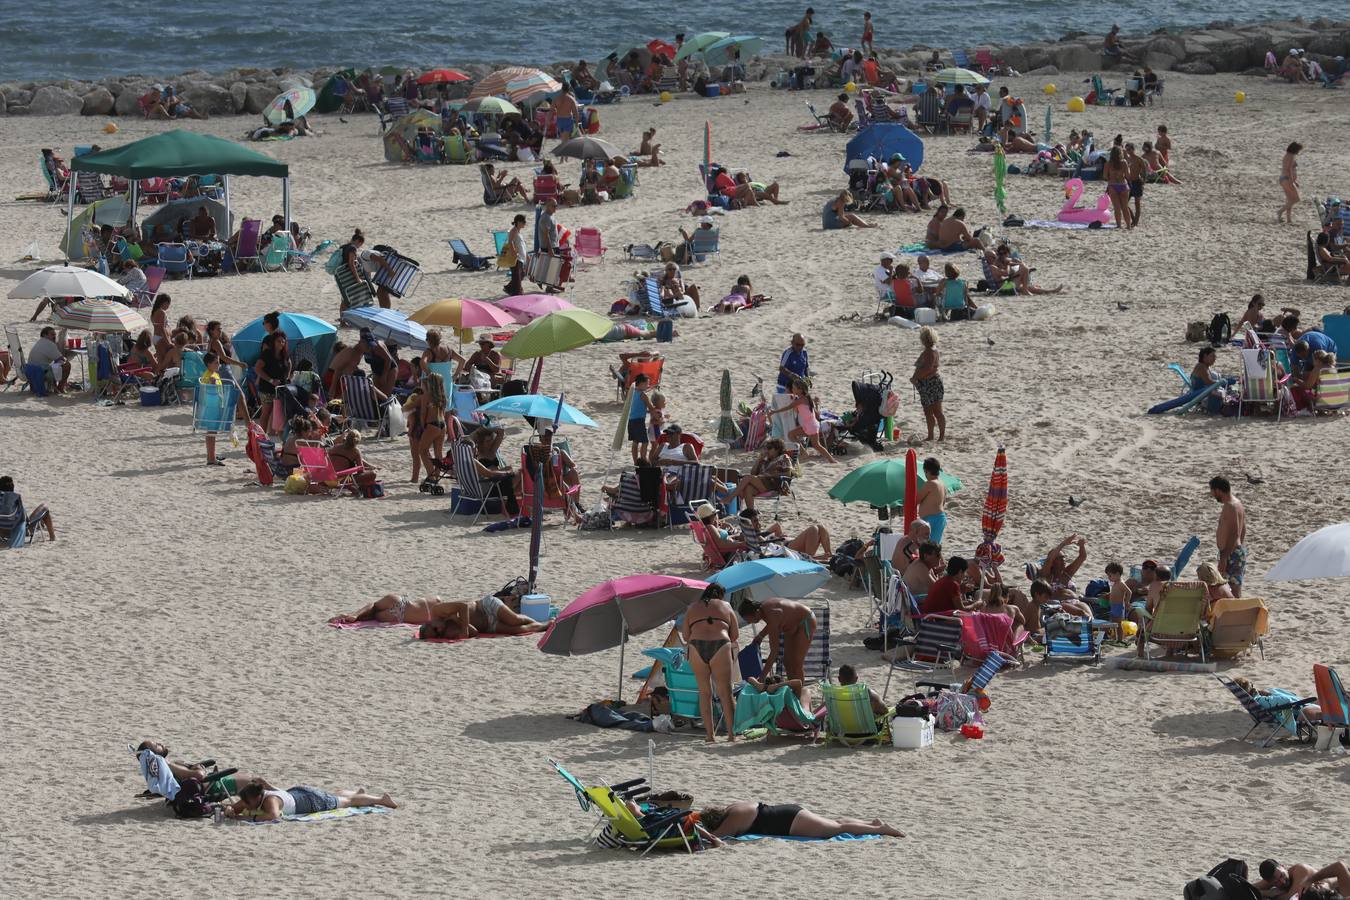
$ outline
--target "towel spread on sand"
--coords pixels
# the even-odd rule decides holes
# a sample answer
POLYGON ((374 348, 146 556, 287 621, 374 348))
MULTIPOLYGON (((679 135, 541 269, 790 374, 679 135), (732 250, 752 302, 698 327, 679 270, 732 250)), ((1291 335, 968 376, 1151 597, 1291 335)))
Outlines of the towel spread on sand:
POLYGON ((303 815, 295 815, 283 816, 280 820, 260 821, 244 818, 232 820, 245 825, 271 825, 291 822, 306 823, 347 818, 367 814, 393 812, 389 808, 381 806, 371 806, 367 807, 352 807, 311 813, 303 815))
POLYGON ((902 255, 924 255, 931 256, 951 255, 971 252, 963 248, 952 250, 951 249, 931 248, 927 247, 926 242, 919 242, 902 246, 895 252, 902 255))
MULTIPOLYGON (((1080 222, 1065 222, 1057 220, 1025 220, 1021 227, 1063 230, 1089 230, 1089 224, 1080 222)), ((1112 229, 1116 227, 1113 223, 1101 225, 1102 229, 1112 229)))
POLYGON ((880 839, 882 835, 865 835, 843 834, 830 838, 819 838, 795 836, 771 836, 751 834, 742 834, 730 839, 740 841, 749 841, 773 838, 780 840, 798 842, 829 842, 858 841, 876 839, 880 839))

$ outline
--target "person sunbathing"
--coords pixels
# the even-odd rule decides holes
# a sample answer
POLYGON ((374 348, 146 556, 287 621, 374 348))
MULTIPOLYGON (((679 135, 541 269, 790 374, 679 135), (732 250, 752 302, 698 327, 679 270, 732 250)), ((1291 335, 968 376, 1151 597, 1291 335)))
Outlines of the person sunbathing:
POLYGON ((827 114, 836 131, 846 131, 852 123, 854 117, 852 112, 849 108, 849 98, 847 93, 840 93, 830 107, 827 114))
POLYGON ((755 496, 763 494, 781 494, 789 488, 791 478, 792 462, 781 439, 771 437, 764 445, 754 463, 750 474, 742 478, 737 485, 733 496, 740 500, 746 509, 754 509, 755 496))
MULTIPOLYGON (((188 763, 169 759, 170 749, 163 742, 152 740, 144 740, 135 749, 138 755, 147 750, 162 759, 172 776, 180 783, 190 778, 205 780, 210 773, 205 766, 199 763, 188 763)), ((237 772, 217 778, 207 787, 207 800, 224 800, 231 796, 237 796, 241 790, 251 785, 256 785, 266 790, 273 790, 273 786, 261 775, 237 772)))
POLYGON ((984 245, 970 232, 965 223, 965 209, 958 208, 939 223, 937 246, 949 252, 965 249, 984 250, 984 245))
POLYGON ((515 598, 514 592, 507 592, 505 600, 500 593, 484 595, 481 599, 466 601, 438 601, 434 616, 419 627, 418 636, 421 640, 449 639, 456 640, 471 638, 480 634, 519 635, 544 632, 550 624, 536 621, 508 605, 506 600, 515 598))
POLYGON ((776 181, 769 183, 751 181, 747 173, 742 172, 735 175, 735 183, 739 186, 748 184, 756 200, 761 203, 766 202, 776 205, 786 205, 790 202, 779 198, 780 187, 776 181))
POLYGON ((735 206, 758 206, 759 202, 753 189, 747 179, 742 181, 732 177, 725 169, 719 167, 715 170, 714 187, 721 196, 726 198, 735 206))
POLYGON ((748 543, 753 543, 749 539, 752 535, 757 537, 760 544, 766 540, 780 545, 804 557, 827 560, 833 555, 829 530, 822 524, 811 522, 793 538, 788 539, 782 525, 777 522, 770 523, 767 527, 762 526, 756 509, 748 508, 742 513, 742 537, 748 543))
POLYGON ((666 263, 663 275, 658 281, 662 301, 671 301, 676 304, 684 300, 686 296, 692 301, 696 309, 701 311, 699 290, 697 285, 684 282, 677 265, 674 261, 666 263))
POLYGON ((657 131, 656 127, 651 127, 643 132, 639 148, 633 155, 637 157, 647 157, 647 159, 640 159, 635 163, 639 167, 659 167, 666 163, 660 159, 661 144, 654 143, 654 137, 657 131))
POLYGON ((1350 275, 1350 257, 1344 254, 1333 253, 1331 249, 1331 239, 1329 233, 1323 232, 1318 234, 1315 245, 1318 266, 1323 273, 1336 273, 1343 276, 1350 275))
POLYGON ((1010 125, 1003 134, 1002 141, 1005 153, 1038 153, 1039 147, 1035 142, 1024 136, 1018 134, 1014 127, 1010 125))
POLYGON ((492 163, 483 163, 482 168, 487 177, 486 179, 491 186, 494 195, 502 199, 517 199, 521 201, 528 202, 530 198, 528 193, 519 179, 512 176, 504 169, 499 172, 495 170, 492 163))
POLYGON ((1038 608, 1048 605, 1058 605, 1062 611, 1070 615, 1090 620, 1094 618, 1091 606, 1071 596, 1056 596, 1050 585, 1039 579, 1032 582, 1030 589, 1030 598, 1033 605, 1038 608))
POLYGON ((991 614, 1008 616, 1012 624, 1012 635, 1014 644, 1018 643, 1027 632, 1027 620, 1021 609, 1011 601, 1008 589, 1002 583, 993 583, 988 590, 988 594, 979 611, 991 614))
POLYGON ((713 837, 716 846, 722 846, 721 838, 751 834, 755 835, 827 839, 845 834, 904 837, 904 833, 876 818, 867 822, 851 818, 831 819, 807 810, 796 804, 767 804, 750 801, 738 801, 722 807, 706 807, 699 811, 699 822, 713 837))
POLYGON ((1032 285, 1030 281, 1031 269, 1019 259, 1012 256, 1011 249, 1007 244, 1000 244, 996 250, 985 249, 984 254, 992 273, 999 282, 1008 281, 1012 282, 1018 294, 1027 295, 1058 294, 1064 290, 1064 285, 1059 285, 1051 289, 1042 288, 1032 285))
POLYGON ((359 446, 363 439, 359 431, 348 430, 328 452, 329 457, 335 470, 340 471, 355 468, 360 469, 354 476, 356 484, 361 488, 367 488, 378 480, 378 471, 362 455, 359 446))
POLYGON ((381 806, 396 810, 397 805, 387 792, 379 796, 359 790, 342 790, 335 794, 308 786, 294 786, 283 791, 266 788, 259 784, 250 784, 241 789, 238 801, 224 810, 228 818, 247 818, 257 821, 278 821, 284 816, 298 816, 353 807, 381 806))
POLYGON ((1306 864, 1298 863, 1285 867, 1272 858, 1261 861, 1258 870, 1261 878, 1252 885, 1264 897, 1280 900, 1290 900, 1296 897, 1300 900, 1336 900, 1350 895, 1350 871, 1343 862, 1336 862, 1316 871, 1306 864))

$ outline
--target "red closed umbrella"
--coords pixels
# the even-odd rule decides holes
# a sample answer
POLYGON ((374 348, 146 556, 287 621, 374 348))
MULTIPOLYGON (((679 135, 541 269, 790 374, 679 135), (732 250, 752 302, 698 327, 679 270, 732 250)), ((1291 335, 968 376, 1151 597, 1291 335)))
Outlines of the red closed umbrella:
POLYGON ((917 453, 914 448, 909 448, 906 454, 905 488, 903 510, 903 526, 907 533, 911 524, 917 517, 917 495, 918 491, 917 476, 918 466, 917 453))

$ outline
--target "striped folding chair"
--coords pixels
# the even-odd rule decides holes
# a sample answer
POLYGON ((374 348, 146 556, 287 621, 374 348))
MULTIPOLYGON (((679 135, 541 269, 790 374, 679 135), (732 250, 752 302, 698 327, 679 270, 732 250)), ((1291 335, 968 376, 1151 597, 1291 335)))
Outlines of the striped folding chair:
POLYGON ((1276 422, 1280 420, 1282 408, 1280 388, 1281 384, 1275 373, 1275 352, 1267 347, 1240 349, 1242 358, 1241 379, 1241 392, 1238 403, 1238 418, 1242 416, 1244 407, 1258 406, 1263 404, 1275 406, 1276 422))
POLYGON ((375 428, 377 437, 382 434, 392 439, 388 425, 388 402, 382 405, 377 400, 374 393, 374 386, 366 375, 349 375, 342 378, 343 411, 349 422, 363 428, 375 428))
POLYGON ((931 672, 939 665, 958 662, 961 657, 961 619, 951 616, 929 615, 921 618, 916 622, 917 630, 913 638, 904 642, 913 647, 909 658, 895 660, 891 663, 883 696, 888 692, 891 679, 896 669, 925 672, 931 672))
POLYGON ((418 262, 386 248, 380 252, 384 259, 383 263, 372 276, 372 280, 376 286, 385 288, 392 296, 401 298, 412 295, 420 282, 422 275, 418 262))
POLYGON ((364 278, 354 275, 348 267, 344 265, 338 267, 334 273, 336 282, 341 298, 340 309, 344 311, 351 308, 375 305, 375 300, 369 283, 364 278))
POLYGON ((1094 628, 1091 620, 1076 620, 1076 630, 1071 634, 1060 633, 1051 635, 1047 632, 1047 638, 1043 662, 1100 663, 1103 633, 1094 628))
MULTIPOLYGON (((816 619, 816 629, 812 636, 804 663, 804 675, 808 680, 829 683, 832 660, 830 646, 830 608, 828 602, 823 606, 813 606, 812 610, 816 619)), ((780 635, 779 657, 776 666, 777 671, 782 675, 782 648, 780 635)))
POLYGON ((475 504, 473 524, 476 523, 489 504, 490 500, 488 488, 479 477, 475 461, 475 448, 472 442, 465 439, 456 440, 451 446, 450 454, 454 464, 453 474, 456 487, 452 494, 452 503, 448 514, 455 515, 459 514, 460 507, 466 504, 475 504))
POLYGON ((1246 741, 1263 726, 1270 729, 1260 745, 1264 748, 1271 746, 1284 734, 1293 736, 1304 742, 1311 741, 1314 734, 1313 726, 1303 708, 1317 701, 1318 697, 1310 697, 1292 702, 1264 705, 1237 682, 1216 673, 1215 678, 1229 690, 1252 719, 1253 725, 1239 740, 1246 741))

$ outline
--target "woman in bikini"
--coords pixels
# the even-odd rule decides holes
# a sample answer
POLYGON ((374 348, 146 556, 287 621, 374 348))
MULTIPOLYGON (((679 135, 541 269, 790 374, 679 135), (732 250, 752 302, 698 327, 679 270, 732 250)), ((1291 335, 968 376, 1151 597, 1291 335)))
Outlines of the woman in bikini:
POLYGON ((1297 171, 1297 156, 1303 148, 1300 143, 1296 142, 1289 144, 1281 164, 1281 173, 1279 177, 1279 184, 1284 194, 1285 200, 1284 204, 1277 214, 1277 223, 1287 222, 1292 225, 1292 209, 1301 200, 1297 171))
POLYGON ((1107 183, 1107 192, 1111 202, 1117 228, 1133 227, 1132 218, 1128 206, 1129 202, 1128 165, 1125 160, 1123 150, 1120 146, 1113 146, 1103 169, 1103 178, 1107 183))
POLYGON ((428 349, 422 353, 422 364, 453 362, 457 364, 453 377, 458 378, 466 362, 465 358, 450 347, 443 344, 441 332, 435 328, 427 331, 427 341, 428 349))
POLYGON ((441 462, 444 458, 444 442, 447 432, 446 409, 448 405, 445 384, 438 373, 428 373, 422 380, 420 393, 414 395, 415 411, 420 433, 415 450, 414 469, 414 480, 418 473, 418 463, 424 466, 428 482, 442 470, 441 462), (435 455, 431 452, 434 447, 435 455))
POLYGON ((767 494, 781 494, 786 488, 790 480, 791 461, 786 453, 783 441, 777 438, 770 438, 765 444, 752 468, 751 474, 741 479, 736 488, 733 496, 739 499, 747 509, 753 509, 756 495, 767 494))
POLYGON ((764 627, 755 640, 756 645, 768 639, 769 651, 763 667, 765 672, 770 672, 774 664, 781 656, 786 678, 805 681, 805 659, 817 627, 817 621, 811 608, 802 602, 780 598, 770 598, 761 602, 748 597, 740 602, 737 612, 748 624, 763 623, 764 627))
MULTIPOLYGON (((721 585, 709 584, 697 601, 691 604, 685 612, 682 637, 690 652, 688 657, 698 684, 701 712, 705 728, 707 742, 715 742, 715 719, 712 708, 713 680, 716 679, 716 693, 722 704, 725 722, 735 722, 735 703, 731 688, 732 668, 737 650, 739 631, 734 613, 725 599, 725 591, 721 585)), ((728 740, 734 742, 735 736, 728 724, 728 740)))
POLYGON ((749 801, 738 801, 723 807, 708 807, 699 811, 699 822, 715 839, 750 834, 781 837, 793 837, 826 839, 843 834, 903 837, 904 833, 876 818, 868 822, 850 818, 831 819, 809 811, 797 804, 768 804, 749 801))

